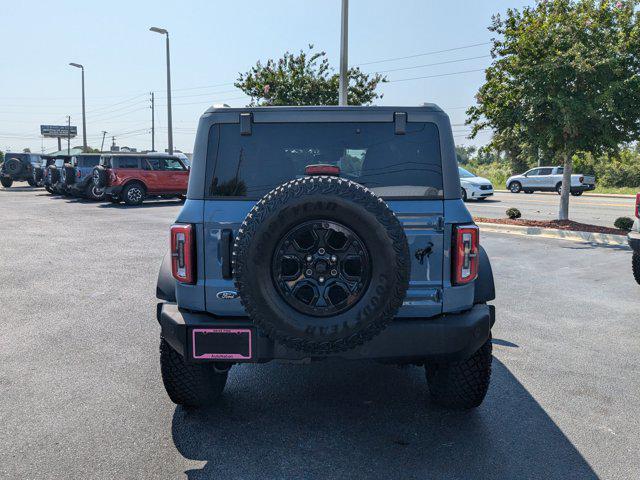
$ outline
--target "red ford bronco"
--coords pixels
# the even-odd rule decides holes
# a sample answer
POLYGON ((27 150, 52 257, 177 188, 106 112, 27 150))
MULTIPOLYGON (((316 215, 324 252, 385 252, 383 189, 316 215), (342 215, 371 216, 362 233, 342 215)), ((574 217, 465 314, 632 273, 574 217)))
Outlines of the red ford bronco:
POLYGON ((128 205, 140 205, 148 197, 156 197, 171 198, 175 197, 184 198, 188 187, 189 169, 179 157, 154 154, 109 154, 101 156, 99 164, 93 171, 93 180, 95 187, 104 188, 106 197, 114 203, 118 203, 122 200, 128 205))

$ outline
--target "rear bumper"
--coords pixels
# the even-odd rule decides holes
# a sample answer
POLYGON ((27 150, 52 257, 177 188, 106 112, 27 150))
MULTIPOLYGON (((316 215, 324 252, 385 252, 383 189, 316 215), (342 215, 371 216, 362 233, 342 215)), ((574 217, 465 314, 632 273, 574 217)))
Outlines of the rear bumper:
POLYGON ((582 184, 582 185, 575 187, 571 187, 571 191, 573 192, 577 192, 577 191, 581 192, 594 190, 597 186, 594 184, 582 184))
POLYGON ((158 303, 157 318, 160 324, 163 336, 169 344, 189 362, 199 362, 208 360, 195 360, 192 355, 191 332, 194 328, 252 329, 252 358, 241 362, 250 363, 262 363, 274 360, 300 361, 333 357, 348 359, 372 359, 403 362, 431 360, 460 360, 468 358, 489 338, 491 328, 495 320, 495 309, 493 305, 480 304, 463 313, 442 315, 428 319, 396 319, 383 331, 371 341, 353 350, 314 358, 308 354, 289 349, 271 340, 253 325, 249 318, 223 318, 204 313, 196 313, 180 310, 175 303, 158 303))
POLYGON ((85 191, 92 180, 92 179, 91 175, 86 177, 79 180, 76 179, 76 181, 68 187, 71 191, 84 193, 83 192, 85 191))
POLYGON ((633 231, 628 234, 628 242, 630 246, 634 252, 640 254, 640 232, 635 232, 633 231))
POLYGON ((118 196, 122 193, 123 186, 108 186, 104 188, 105 194, 105 195, 112 196, 118 196))

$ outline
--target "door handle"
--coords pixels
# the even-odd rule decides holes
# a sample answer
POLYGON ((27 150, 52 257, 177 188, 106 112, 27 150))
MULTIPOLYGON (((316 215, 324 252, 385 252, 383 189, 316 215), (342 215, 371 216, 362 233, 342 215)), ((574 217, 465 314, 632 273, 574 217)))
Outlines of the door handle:
POLYGON ((228 229, 223 229, 221 233, 220 248, 220 253, 222 274, 222 278, 227 279, 232 279, 232 266, 231 262, 233 242, 233 234, 232 230, 228 229))

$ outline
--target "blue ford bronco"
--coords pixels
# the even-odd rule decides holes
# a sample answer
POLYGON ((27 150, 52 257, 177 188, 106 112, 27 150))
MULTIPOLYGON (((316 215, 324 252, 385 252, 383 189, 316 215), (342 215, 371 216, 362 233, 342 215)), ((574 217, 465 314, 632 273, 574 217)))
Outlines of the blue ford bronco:
POLYGON ((69 163, 64 165, 61 171, 61 181, 65 186, 71 195, 84 197, 88 199, 97 201, 101 200, 105 197, 104 190, 94 185, 93 180, 93 170, 99 163, 101 154, 80 154, 72 157, 69 163))
POLYGON ((211 108, 201 117, 197 133, 186 202, 170 232, 170 249, 161 266, 157 286, 157 318, 161 326, 160 357, 162 380, 172 402, 187 407, 206 406, 222 394, 231 366, 241 363, 303 363, 331 358, 375 360, 387 364, 414 364, 425 368, 431 401, 447 408, 468 409, 481 405, 489 385, 492 358, 491 329, 495 319, 493 277, 489 259, 479 243, 479 232, 463 202, 451 126, 448 116, 437 106, 429 104, 419 107, 299 107, 211 108))

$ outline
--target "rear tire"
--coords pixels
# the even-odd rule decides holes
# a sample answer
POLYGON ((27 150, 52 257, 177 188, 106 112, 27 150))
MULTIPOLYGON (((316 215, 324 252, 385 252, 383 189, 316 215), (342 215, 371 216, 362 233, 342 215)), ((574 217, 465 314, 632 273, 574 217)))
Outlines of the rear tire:
POLYGON ((9 188, 11 187, 13 183, 13 179, 10 177, 1 177, 0 180, 0 184, 5 188, 9 188))
POLYGON ((89 182, 86 188, 85 193, 86 198, 93 201, 99 201, 104 199, 105 195, 104 190, 97 187, 92 183, 94 182, 89 182))
POLYGON ((144 186, 138 182, 134 182, 126 185, 122 192, 122 197, 125 203, 130 206, 138 206, 142 204, 145 198, 146 194, 144 186))
POLYGON ((509 185, 509 189, 511 192, 512 193, 520 193, 521 189, 522 191, 522 186, 520 182, 514 181, 509 185))
POLYGON ((482 346, 482 347, 469 358, 459 362, 427 364, 425 368, 431 398, 434 403, 446 408, 462 410, 478 407, 485 398, 490 383, 492 356, 492 349, 491 336, 482 346))
POLYGON ((532 194, 534 193, 533 190, 526 189, 525 191, 524 189, 524 193, 527 194, 532 194))
POLYGON ((120 202, 120 198, 112 195, 113 196, 108 196, 108 199, 110 203, 115 204, 119 204, 120 202))
POLYGON ((177 352, 161 336, 160 347, 160 361, 162 380, 166 391, 172 402, 181 406, 194 408, 206 406, 210 404, 220 397, 224 390, 228 376, 227 373, 218 373, 211 363, 187 364, 182 356, 177 352))
POLYGON ((581 191, 574 191, 576 192, 571 192, 572 197, 573 196, 576 196, 577 197, 582 195, 584 193, 581 191))
POLYGON ((35 187, 37 186, 37 182, 32 178, 29 178, 28 180, 27 178, 27 182, 30 187, 35 187))
POLYGON ((637 283, 640 284, 640 253, 636 252, 634 252, 632 256, 632 268, 634 277, 637 283))
POLYGON ((558 183, 555 189, 558 195, 561 195, 562 193, 562 183, 558 183))

